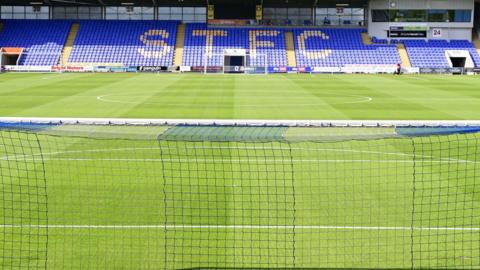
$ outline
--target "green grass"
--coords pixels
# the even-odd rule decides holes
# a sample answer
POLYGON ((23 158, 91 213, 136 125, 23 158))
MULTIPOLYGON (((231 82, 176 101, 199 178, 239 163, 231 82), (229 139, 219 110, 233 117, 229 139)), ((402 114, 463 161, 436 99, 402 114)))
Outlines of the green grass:
MULTIPOLYGON (((480 202, 478 134, 379 139, 379 134, 392 135, 393 130, 381 129, 376 132, 359 129, 292 129, 273 129, 266 133, 253 128, 252 132, 278 138, 269 142, 214 141, 200 140, 222 130, 175 127, 170 130, 140 127, 135 133, 135 127, 100 127, 87 134, 88 127, 78 127, 77 138, 61 134, 75 135, 75 126, 60 126, 33 133, 20 133, 16 131, 0 131, 0 175, 3 224, 24 225, 12 228, 0 227, 0 264, 5 269, 102 269, 119 269, 294 268, 367 268, 478 269, 480 265, 480 231, 467 228, 480 228, 480 202), (299 140, 297 135, 306 133, 309 137, 335 138, 334 134, 349 135, 362 133, 374 135, 373 139, 316 142, 299 140), (154 132, 172 135, 194 134, 197 141, 157 140, 154 132), (274 132, 280 132, 295 141, 285 141, 274 132)), ((254 133, 248 138, 249 130, 237 130, 252 141, 254 133)), ((225 128, 225 134, 231 134, 231 129, 225 128)))
POLYGON ((436 76, 432 75, 412 76, 370 75, 293 75, 248 76, 168 74, 2 74, 0 80, 1 116, 84 117, 161 118, 260 119, 439 119, 480 119, 480 78, 471 76, 436 76))
MULTIPOLYGON (((460 269, 480 269, 480 160, 480 134, 459 134, 446 136, 398 137, 394 128, 273 128, 149 127, 115 126, 59 126, 28 133, 0 128, 0 269, 140 269, 144 270, 163 269, 273 268, 460 269)), ((467 76, 301 75, 248 76, 149 74, 1 74, 0 79, 0 116, 252 119, 480 119, 480 78, 467 76)))

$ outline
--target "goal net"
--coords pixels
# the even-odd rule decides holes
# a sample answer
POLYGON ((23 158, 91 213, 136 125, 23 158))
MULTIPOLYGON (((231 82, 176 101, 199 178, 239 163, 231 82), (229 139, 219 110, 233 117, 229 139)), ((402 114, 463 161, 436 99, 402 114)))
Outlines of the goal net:
POLYGON ((438 125, 430 123, 312 122, 260 122, 137 120, 100 120, 2 119, 0 126, 0 265, 5 269, 318 269, 360 268, 365 269, 479 269, 480 263, 480 123, 449 123, 438 125))

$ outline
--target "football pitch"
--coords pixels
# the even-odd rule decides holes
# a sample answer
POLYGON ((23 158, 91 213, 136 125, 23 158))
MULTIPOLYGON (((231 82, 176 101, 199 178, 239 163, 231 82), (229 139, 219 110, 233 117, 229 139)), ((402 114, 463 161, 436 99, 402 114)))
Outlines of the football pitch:
MULTIPOLYGON (((422 130, 387 127, 367 128, 245 127, 36 125, 18 126, 2 123, 0 127, 0 251, 0 265, 5 269, 379 269, 480 269, 480 136, 478 132, 445 132, 433 129, 430 136, 417 136, 422 130)), ((480 119, 479 79, 475 77, 334 75, 289 75, 255 76, 126 74, 2 74, 0 78, 1 116, 254 119, 480 119)))
POLYGON ((247 119, 386 119, 390 120, 397 119, 413 120, 436 119, 445 120, 480 119, 480 77, 431 75, 413 76, 369 75, 273 75, 269 76, 166 74, 2 74, 0 78, 0 115, 5 116, 81 117, 130 118, 247 119))

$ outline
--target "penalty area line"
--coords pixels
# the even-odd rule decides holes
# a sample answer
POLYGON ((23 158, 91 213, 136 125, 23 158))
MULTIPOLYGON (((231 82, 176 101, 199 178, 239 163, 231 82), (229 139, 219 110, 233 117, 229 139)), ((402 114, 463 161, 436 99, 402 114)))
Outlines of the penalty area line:
POLYGON ((2 224, 0 228, 18 228, 22 229, 26 228, 43 229, 122 229, 199 229, 252 229, 267 230, 271 229, 316 230, 354 230, 377 231, 393 231, 397 230, 412 231, 410 230, 419 231, 480 231, 480 228, 472 227, 418 227, 396 226, 332 226, 310 225, 300 225, 296 226, 292 225, 14 225, 2 224))
MULTIPOLYGON (((43 161, 101 161, 124 162, 146 162, 150 163, 155 162, 160 162, 177 163, 182 162, 186 163, 201 162, 211 164, 216 164, 232 162, 239 163, 275 164, 292 163, 362 163, 413 163, 415 160, 401 159, 325 159, 263 159, 259 158, 248 160, 250 159, 240 159, 218 158, 213 159, 195 158, 164 158, 166 159, 152 158, 105 158, 100 157, 98 158, 43 158, 43 161)), ((479 163, 477 161, 461 160, 454 160, 416 160, 415 163, 425 163, 427 164, 431 163, 450 164, 448 163, 457 164, 462 164, 466 163, 471 164, 479 163)), ((19 161, 29 161, 33 162, 41 159, 26 159, 16 158, 0 157, 0 161, 5 160, 13 161, 11 160, 19 161)))

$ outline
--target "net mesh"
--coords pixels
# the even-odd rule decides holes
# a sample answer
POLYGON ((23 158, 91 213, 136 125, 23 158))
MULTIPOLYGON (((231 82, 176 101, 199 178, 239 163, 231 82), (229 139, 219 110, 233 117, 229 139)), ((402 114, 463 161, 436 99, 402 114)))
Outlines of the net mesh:
POLYGON ((479 128, 290 128, 282 127, 152 126, 0 125, 0 195, 2 223, 0 227, 0 265, 2 269, 326 269, 362 268, 375 269, 480 269, 480 197, 478 148, 480 136, 479 128))

